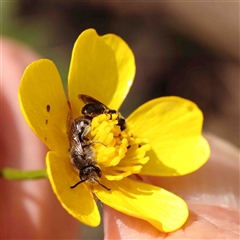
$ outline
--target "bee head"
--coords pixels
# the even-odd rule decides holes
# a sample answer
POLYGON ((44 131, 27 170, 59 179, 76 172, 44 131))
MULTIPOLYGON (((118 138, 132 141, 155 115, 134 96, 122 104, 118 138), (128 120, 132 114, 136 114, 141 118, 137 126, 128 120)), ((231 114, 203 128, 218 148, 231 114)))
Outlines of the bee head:
POLYGON ((81 180, 91 183, 93 183, 93 184, 99 181, 101 177, 102 173, 99 167, 95 165, 92 165, 88 166, 84 168, 79 171, 79 176, 81 180))
POLYGON ((73 186, 69 187, 72 188, 74 188, 80 184, 84 182, 90 183, 93 184, 98 184, 109 191, 111 190, 105 186, 102 183, 101 185, 100 179, 102 175, 101 169, 97 166, 95 165, 91 165, 84 168, 79 171, 79 176, 81 180, 73 186))

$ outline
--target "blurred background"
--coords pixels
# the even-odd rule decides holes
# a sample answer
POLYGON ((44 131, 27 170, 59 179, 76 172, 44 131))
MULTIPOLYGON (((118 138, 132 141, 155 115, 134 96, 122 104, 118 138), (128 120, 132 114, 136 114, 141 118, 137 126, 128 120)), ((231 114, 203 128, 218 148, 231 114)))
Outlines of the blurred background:
MULTIPOLYGON (((18 40, 34 49, 45 58, 49 58, 55 62, 66 85, 68 71, 72 48, 75 41, 80 33, 87 28, 95 28, 99 35, 114 33, 122 37, 130 46, 134 53, 136 60, 137 71, 134 84, 125 102, 121 108, 121 112, 125 117, 143 103, 153 98, 162 96, 175 95, 187 98, 197 103, 205 114, 204 131, 212 133, 239 147, 239 2, 220 2, 216 1, 206 2, 195 1, 175 2, 115 2, 107 1, 103 2, 71 1, 9 1, 2 3, 2 35, 18 40)), ((82 233, 81 239, 102 239, 101 227, 94 232, 92 228, 85 227, 82 233)))

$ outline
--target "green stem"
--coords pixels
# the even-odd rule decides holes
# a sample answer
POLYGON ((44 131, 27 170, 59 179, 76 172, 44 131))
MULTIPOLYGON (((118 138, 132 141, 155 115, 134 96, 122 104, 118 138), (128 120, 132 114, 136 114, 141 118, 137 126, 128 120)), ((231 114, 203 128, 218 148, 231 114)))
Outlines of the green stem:
POLYGON ((29 171, 25 171, 17 169, 7 168, 2 168, 4 169, 0 169, 0 177, 3 178, 10 180, 32 180, 44 178, 47 178, 47 174, 46 169, 36 170, 29 171))

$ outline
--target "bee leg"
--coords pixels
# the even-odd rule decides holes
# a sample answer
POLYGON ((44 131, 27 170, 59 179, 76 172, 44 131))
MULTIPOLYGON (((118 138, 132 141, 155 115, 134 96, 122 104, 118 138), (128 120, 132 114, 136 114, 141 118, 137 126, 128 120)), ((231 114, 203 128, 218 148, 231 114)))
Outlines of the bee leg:
POLYGON ((113 114, 117 114, 117 111, 115 110, 110 110, 109 109, 108 114, 110 114, 110 120, 112 120, 112 116, 113 114))
POLYGON ((84 144, 84 148, 86 146, 90 146, 91 145, 100 143, 101 144, 105 146, 106 147, 108 146, 103 143, 99 141, 88 141, 88 143, 84 144))
POLYGON ((90 127, 91 129, 90 125, 86 125, 88 126, 85 126, 85 128, 82 128, 80 133, 79 131, 79 138, 82 143, 84 140, 88 140, 87 135, 90 131, 90 127))

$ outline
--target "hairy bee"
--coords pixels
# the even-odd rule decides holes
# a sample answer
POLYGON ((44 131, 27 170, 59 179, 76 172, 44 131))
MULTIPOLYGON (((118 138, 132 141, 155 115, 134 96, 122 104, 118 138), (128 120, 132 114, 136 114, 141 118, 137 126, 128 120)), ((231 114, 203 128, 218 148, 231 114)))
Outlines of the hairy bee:
POLYGON ((123 116, 118 111, 110 109, 102 103, 99 101, 87 95, 81 94, 77 96, 85 103, 85 105, 82 109, 82 114, 87 117, 92 118, 97 116, 101 114, 110 114, 110 116, 113 114, 117 114, 118 116, 118 124, 120 127, 120 128, 122 132, 125 128, 126 130, 126 122, 123 116))
POLYGON ((73 166, 77 169, 79 173, 80 181, 74 185, 69 188, 74 188, 80 184, 84 182, 95 184, 97 183, 109 191, 110 189, 103 185, 100 181, 102 174, 100 167, 97 164, 93 147, 92 146, 93 142, 88 139, 87 134, 89 133, 91 125, 91 119, 86 116, 82 116, 74 120, 71 115, 68 117, 67 128, 67 133, 70 145, 70 151, 69 149, 70 156, 70 160, 73 166))

